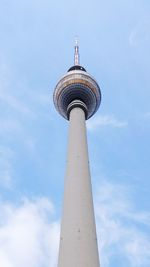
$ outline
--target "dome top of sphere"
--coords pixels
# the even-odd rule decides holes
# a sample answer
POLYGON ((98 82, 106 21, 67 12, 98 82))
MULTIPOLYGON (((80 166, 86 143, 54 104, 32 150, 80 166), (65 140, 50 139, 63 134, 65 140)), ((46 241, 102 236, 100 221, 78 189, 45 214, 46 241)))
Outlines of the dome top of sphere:
POLYGON ((86 69, 83 67, 79 65, 75 65, 73 66, 70 68, 69 68, 68 72, 74 70, 78 70, 85 71, 86 73, 86 69))

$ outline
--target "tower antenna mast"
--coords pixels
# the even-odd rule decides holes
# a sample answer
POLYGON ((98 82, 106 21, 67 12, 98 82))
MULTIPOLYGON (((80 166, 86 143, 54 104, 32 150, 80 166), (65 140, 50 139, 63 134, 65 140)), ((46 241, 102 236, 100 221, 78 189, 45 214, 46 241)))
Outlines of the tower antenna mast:
POLYGON ((74 60, 74 65, 80 65, 80 61, 79 48, 79 44, 78 37, 75 37, 75 47, 74 60))

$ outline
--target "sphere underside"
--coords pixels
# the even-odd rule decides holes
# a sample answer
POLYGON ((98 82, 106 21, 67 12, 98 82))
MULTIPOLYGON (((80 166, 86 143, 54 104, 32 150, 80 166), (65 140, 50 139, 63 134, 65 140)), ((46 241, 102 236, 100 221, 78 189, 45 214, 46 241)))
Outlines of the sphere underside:
POLYGON ((75 100, 79 100, 86 104, 87 110, 86 119, 90 118, 97 110, 100 104, 101 98, 100 88, 99 87, 95 80, 88 74, 81 71, 70 71, 71 74, 66 74, 58 83, 55 89, 54 94, 54 102, 55 106, 58 111, 65 119, 69 119, 67 111, 67 109, 70 103, 75 100))

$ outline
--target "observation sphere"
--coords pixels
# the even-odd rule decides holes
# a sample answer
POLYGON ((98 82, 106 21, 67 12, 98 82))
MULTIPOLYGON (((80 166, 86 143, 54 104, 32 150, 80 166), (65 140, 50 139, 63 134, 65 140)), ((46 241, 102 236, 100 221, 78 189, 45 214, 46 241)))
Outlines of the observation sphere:
POLYGON ((87 109, 86 115, 86 119, 88 119, 94 115, 94 114, 97 110, 100 104, 101 100, 101 94, 100 89, 98 84, 92 76, 86 72, 86 71, 82 66, 76 65, 72 67, 71 67, 65 75, 60 79, 55 88, 54 95, 54 104, 57 110, 65 119, 69 120, 69 115, 67 110, 70 103, 75 100, 79 100, 81 101, 86 105, 87 109))

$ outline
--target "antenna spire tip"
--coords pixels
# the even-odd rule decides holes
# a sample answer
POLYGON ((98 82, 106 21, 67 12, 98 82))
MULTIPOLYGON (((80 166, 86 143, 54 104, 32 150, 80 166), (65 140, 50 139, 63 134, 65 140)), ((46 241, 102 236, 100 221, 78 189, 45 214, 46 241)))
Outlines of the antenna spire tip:
POLYGON ((79 44, 79 40, 78 36, 75 36, 75 46, 78 46, 79 44))

